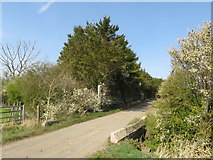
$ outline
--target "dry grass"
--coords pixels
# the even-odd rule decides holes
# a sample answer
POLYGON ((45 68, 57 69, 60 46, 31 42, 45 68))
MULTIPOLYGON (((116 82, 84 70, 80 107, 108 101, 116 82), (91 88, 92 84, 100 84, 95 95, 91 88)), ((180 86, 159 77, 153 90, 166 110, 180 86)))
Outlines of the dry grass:
POLYGON ((36 119, 28 119, 24 121, 23 121, 21 125, 21 126, 28 127, 32 127, 36 126, 37 122, 36 123, 36 119))
POLYGON ((11 121, 12 122, 6 123, 2 123, 1 126, 0 130, 5 130, 3 129, 14 127, 19 125, 19 123, 11 121))
MULTIPOLYGON (((30 119, 23 121, 20 125, 20 126, 29 127, 34 127, 37 123, 35 119, 30 119)), ((11 122, 9 123, 5 123, 1 124, 1 126, 0 130, 4 130, 4 129, 13 127, 17 126, 17 123, 15 122, 11 122)))
POLYGON ((1 126, 1 130, 2 130, 8 127, 12 127, 16 125, 12 122, 8 123, 2 123, 1 126))
POLYGON ((173 139, 172 144, 175 145, 171 148, 167 147, 170 145, 166 144, 165 144, 161 146, 160 145, 155 153, 155 154, 159 156, 159 158, 211 158, 213 157, 212 153, 213 153, 212 145, 211 145, 210 141, 202 139, 198 139, 190 141, 188 140, 181 140, 177 137, 173 139))

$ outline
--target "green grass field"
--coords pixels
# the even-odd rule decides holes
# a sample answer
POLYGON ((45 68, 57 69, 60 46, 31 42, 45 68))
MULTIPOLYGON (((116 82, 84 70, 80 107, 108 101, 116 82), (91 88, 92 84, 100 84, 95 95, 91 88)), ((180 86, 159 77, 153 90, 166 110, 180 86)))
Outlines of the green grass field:
MULTIPOLYGON (((10 115, 10 113, 0 113, 0 118, 7 117, 11 116, 10 115)), ((9 109, 2 109, 1 107, 0 112, 6 112, 11 110, 9 109)), ((3 122, 9 120, 7 119, 0 119, 0 122, 3 122)))
POLYGON ((12 113, 1 113, 4 112, 8 112, 12 110, 8 108, 0 108, 0 122, 10 121, 13 120, 17 120, 17 118, 9 118, 11 119, 7 118, 4 119, 4 117, 11 117, 12 115, 13 114, 14 117, 15 116, 19 116, 19 113, 17 112, 13 112, 15 113, 10 114, 12 113))

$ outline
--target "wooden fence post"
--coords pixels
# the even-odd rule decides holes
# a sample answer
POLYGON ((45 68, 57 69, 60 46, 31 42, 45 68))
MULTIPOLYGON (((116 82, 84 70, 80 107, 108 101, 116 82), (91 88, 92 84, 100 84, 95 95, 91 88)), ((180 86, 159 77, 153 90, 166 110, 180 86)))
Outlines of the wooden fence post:
POLYGON ((98 103, 101 104, 101 96, 102 98, 101 93, 101 86, 103 85, 98 85, 98 103))
POLYGON ((40 106, 37 106, 37 124, 41 123, 40 122, 40 106))
MULTIPOLYGON (((14 108, 11 109, 11 111, 16 111, 15 104, 14 102, 13 105, 14 108)), ((12 117, 14 116, 14 112, 11 112, 10 115, 12 117)), ((15 121, 14 120, 16 119, 12 118, 13 124, 14 124, 15 121)), ((10 120, 9 118, 8 120, 10 120)))
POLYGON ((25 119, 25 105, 23 105, 22 108, 22 120, 24 123, 25 119))

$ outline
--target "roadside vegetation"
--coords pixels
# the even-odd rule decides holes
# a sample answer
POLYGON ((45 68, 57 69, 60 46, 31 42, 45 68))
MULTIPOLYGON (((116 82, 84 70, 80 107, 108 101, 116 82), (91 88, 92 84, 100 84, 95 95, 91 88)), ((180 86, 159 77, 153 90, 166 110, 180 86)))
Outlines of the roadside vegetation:
MULTIPOLYGON (((164 158, 213 158, 212 154, 213 152, 213 110, 212 79, 213 71, 212 66, 213 62, 212 55, 212 24, 208 22, 205 22, 203 27, 199 27, 198 31, 193 30, 189 32, 188 37, 179 39, 180 48, 176 49, 174 48, 168 51, 172 58, 172 63, 173 69, 170 75, 161 85, 156 96, 157 98, 152 105, 158 110, 157 114, 150 115, 142 122, 146 127, 146 132, 144 140, 140 138, 137 140, 132 140, 130 139, 111 146, 102 151, 96 153, 91 157, 100 158, 145 158, 154 158, 152 157, 144 157, 143 153, 148 151, 148 155, 156 155, 153 157, 164 158), (137 150, 127 145, 125 141, 132 142, 131 145, 136 146, 137 150)), ((135 117, 129 124, 135 123, 139 120, 135 117)))
POLYGON ((172 58, 172 62, 173 70, 170 76, 161 85, 158 92, 158 97, 153 106, 159 109, 158 115, 156 117, 152 116, 146 120, 148 133, 144 144, 152 150, 155 154, 161 158, 212 158, 213 144, 213 121, 212 76, 213 71, 212 66, 213 62, 212 55, 212 24, 208 22, 205 22, 204 26, 200 27, 198 31, 193 30, 189 32, 188 37, 179 39, 180 48, 176 49, 174 48, 168 51, 172 58))
MULTIPOLYGON (((212 22, 204 22, 204 25, 197 30, 193 30, 188 33, 188 37, 179 39, 179 48, 173 48, 168 51, 171 56, 172 71, 169 77, 165 80, 151 77, 144 69, 142 69, 137 56, 132 50, 124 34, 118 35, 119 26, 111 24, 110 17, 105 17, 96 23, 87 22, 85 27, 80 26, 76 26, 72 35, 68 33, 68 39, 61 51, 56 65, 45 61, 31 63, 34 57, 33 53, 37 54, 36 48, 34 43, 19 42, 17 47, 12 47, 9 45, 2 46, 2 54, 0 58, 5 68, 4 75, 1 79, 3 86, 1 94, 3 105, 7 104, 20 103, 25 105, 27 113, 26 117, 31 125, 23 124, 19 126, 7 127, 3 127, 2 142, 5 143, 31 136, 40 134, 113 113, 119 111, 116 106, 121 106, 130 107, 133 102, 143 100, 149 98, 157 98, 153 104, 158 110, 157 115, 150 115, 144 122, 147 130, 144 141, 139 141, 136 143, 127 140, 116 145, 111 145, 103 151, 96 153, 92 158, 152 158, 152 154, 160 158, 212 158, 213 142, 213 83, 212 32, 212 22), (59 120, 59 122, 51 126, 45 127, 35 124, 37 106, 40 106, 41 122, 53 120, 59 120), (141 152, 144 148, 149 150, 150 154, 145 154, 141 152)), ((138 120, 136 119, 129 123, 133 123, 138 120)))
POLYGON ((3 105, 9 105, 18 103, 25 106, 26 110, 26 120, 24 123, 31 123, 35 127, 28 128, 22 125, 7 128, 5 123, 3 129, 3 142, 7 142, 38 134, 64 126, 72 125, 76 121, 81 122, 83 118, 84 121, 99 115, 105 115, 114 111, 120 106, 130 107, 133 102, 139 101, 148 98, 153 98, 162 80, 160 79, 151 77, 145 70, 141 69, 141 64, 137 62, 138 58, 131 49, 128 42, 123 34, 121 35, 117 34, 119 26, 111 24, 111 17, 105 17, 96 23, 91 23, 87 22, 85 27, 80 26, 76 26, 72 35, 68 33, 68 39, 61 51, 56 64, 45 61, 36 61, 36 55, 39 53, 35 43, 30 43, 23 41, 19 41, 15 47, 8 44, 2 45, 2 54, 0 57, 1 61, 4 66, 4 75, 1 79, 3 87, 1 92, 3 105), (34 125, 37 115, 37 106, 40 106, 40 124, 46 121, 52 121, 59 120, 58 124, 52 126, 43 128, 38 125, 34 125), (68 117, 72 117, 74 119, 70 121, 68 117))
POLYGON ((96 153, 90 156, 91 159, 102 158, 157 158, 154 155, 150 154, 146 154, 140 151, 137 147, 138 142, 133 140, 127 140, 123 141, 118 143, 119 144, 115 144, 109 143, 108 146, 104 150, 96 152, 96 153))

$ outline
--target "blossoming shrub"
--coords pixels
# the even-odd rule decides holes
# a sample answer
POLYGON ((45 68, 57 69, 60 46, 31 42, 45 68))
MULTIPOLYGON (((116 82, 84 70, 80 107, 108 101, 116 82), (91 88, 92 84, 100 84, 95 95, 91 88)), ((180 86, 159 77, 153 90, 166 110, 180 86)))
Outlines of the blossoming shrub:
MULTIPOLYGON (((213 90, 212 86, 213 78, 213 60, 212 55, 213 47, 212 43, 213 39, 213 33, 212 35, 213 27, 212 22, 207 22, 207 20, 201 28, 199 25, 199 29, 198 31, 192 30, 192 31, 188 33, 188 37, 184 38, 179 38, 179 42, 180 48, 176 49, 177 48, 173 48, 169 50, 169 53, 172 57, 172 65, 177 68, 178 68, 192 76, 194 79, 194 87, 198 92, 202 94, 204 98, 208 101, 209 105, 213 105, 213 90)), ((213 110, 213 106, 212 108, 208 108, 213 110)))
POLYGON ((196 93, 191 87, 191 83, 189 77, 185 73, 180 71, 176 71, 164 82, 160 88, 159 93, 160 98, 153 104, 159 108, 159 115, 155 117, 157 122, 154 127, 152 126, 151 130, 151 134, 146 138, 145 144, 151 148, 159 157, 170 158, 210 158, 211 156, 210 151, 213 146, 211 142, 212 140, 212 118, 210 114, 206 114, 205 109, 205 99, 201 95, 196 93))
POLYGON ((60 108, 62 108, 56 105, 50 104, 52 105, 45 105, 44 109, 44 113, 42 114, 42 118, 44 118, 46 120, 56 120, 57 118, 57 116, 60 112, 60 108))
POLYGON ((180 39, 180 49, 172 49, 168 51, 172 57, 173 71, 168 79, 162 83, 158 93, 159 97, 155 103, 155 105, 160 109, 159 116, 157 119, 158 123, 152 133, 145 142, 160 157, 169 158, 212 158, 213 138, 213 119, 212 106, 213 102, 212 95, 212 77, 213 73, 212 62, 212 23, 205 22, 204 26, 198 31, 191 31, 187 38, 180 39))
POLYGON ((68 99, 67 100, 68 110, 70 113, 74 113, 83 114, 89 111, 92 112, 100 111, 99 107, 97 94, 91 89, 85 88, 81 89, 74 89, 72 96, 68 99))
POLYGON ((100 111, 100 105, 98 104, 98 100, 97 93, 96 93, 91 89, 86 88, 76 89, 76 88, 71 92, 65 92, 62 99, 58 101, 57 102, 57 103, 49 105, 50 106, 45 106, 45 112, 43 115, 45 119, 55 119, 59 117, 63 117, 74 113, 79 114, 83 114, 87 112, 93 112, 100 111))

